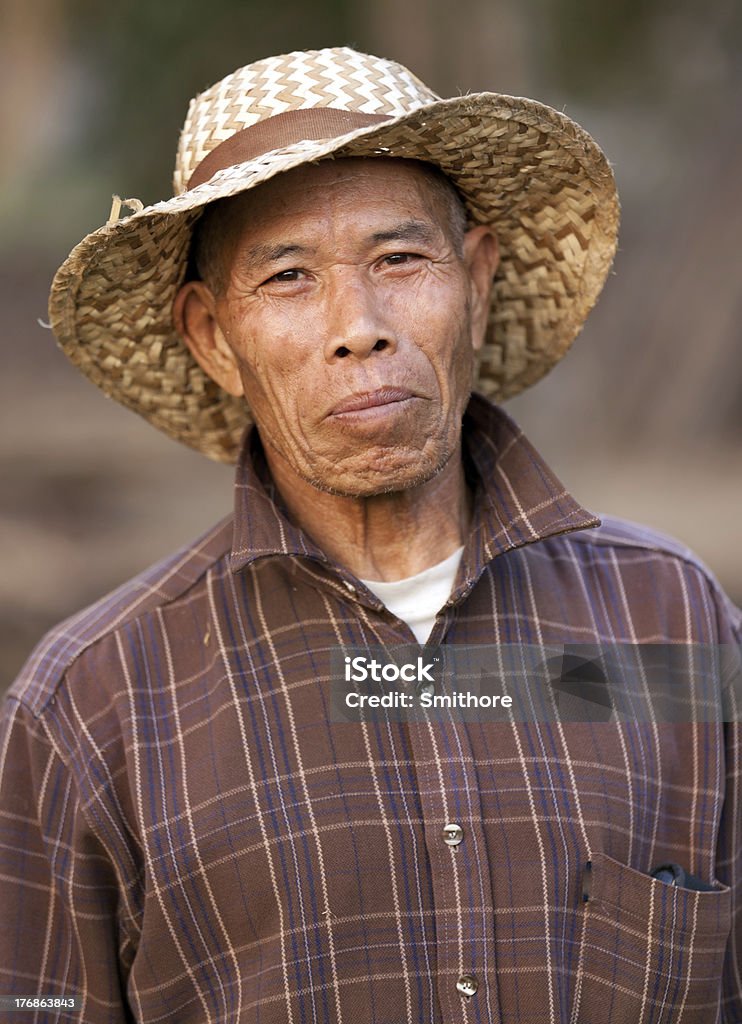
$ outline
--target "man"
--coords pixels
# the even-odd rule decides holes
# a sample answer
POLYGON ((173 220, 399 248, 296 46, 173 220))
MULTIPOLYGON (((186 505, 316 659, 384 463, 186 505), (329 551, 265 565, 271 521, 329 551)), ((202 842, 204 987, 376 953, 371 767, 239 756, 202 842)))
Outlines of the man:
MULTIPOLYGON (((0 744, 2 930, 0 973, 5 994, 77 997, 76 1020, 275 1021, 728 1022, 742 1020, 742 827, 737 693, 740 616, 690 552, 641 528, 593 517, 575 502, 504 413, 472 389, 502 398, 538 380, 565 352, 602 287, 616 243, 616 196, 608 165, 593 141, 566 118, 531 101, 486 94, 441 101, 399 65, 344 49, 286 55, 243 68, 194 100, 180 141, 175 198, 114 222, 82 242, 56 276, 51 299, 53 326, 70 357, 101 387, 171 435, 216 458, 239 456, 234 517, 49 635, 8 695, 0 744), (331 712, 338 654, 392 650, 418 640, 429 651, 487 647, 491 675, 506 681, 513 658, 524 659, 522 704, 537 699, 526 652, 588 644, 606 648, 664 644, 680 653, 671 695, 683 711, 679 720, 657 720, 664 675, 607 670, 608 715, 597 723, 535 713, 494 722, 384 714, 346 721, 331 712), (615 702, 627 696, 649 714, 621 720, 615 702)), ((406 692, 433 696, 447 684, 423 674, 406 692)), ((52 1007, 40 1019, 68 1019, 73 1011, 52 1007)))

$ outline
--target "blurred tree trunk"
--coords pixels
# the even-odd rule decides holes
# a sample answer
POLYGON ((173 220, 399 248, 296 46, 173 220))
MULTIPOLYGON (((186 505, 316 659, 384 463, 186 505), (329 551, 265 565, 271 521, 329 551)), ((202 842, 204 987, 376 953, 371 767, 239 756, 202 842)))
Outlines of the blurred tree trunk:
POLYGON ((380 55, 400 61, 440 94, 449 95, 469 91, 493 91, 519 93, 530 79, 530 59, 526 40, 527 8, 516 0, 457 0, 403 0, 378 0, 374 3, 355 5, 354 16, 358 35, 370 41, 368 45, 380 55))

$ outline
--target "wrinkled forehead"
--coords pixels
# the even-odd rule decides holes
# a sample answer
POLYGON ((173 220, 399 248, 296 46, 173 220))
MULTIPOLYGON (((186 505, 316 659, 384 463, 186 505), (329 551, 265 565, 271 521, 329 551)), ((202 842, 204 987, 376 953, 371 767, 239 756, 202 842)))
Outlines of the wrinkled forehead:
POLYGON ((342 197, 360 213, 367 204, 395 206, 400 201, 419 204, 434 219, 445 219, 446 211, 443 190, 453 191, 453 186, 436 166, 416 160, 392 158, 352 157, 333 160, 326 160, 292 169, 227 202, 233 202, 233 215, 242 220, 262 221, 274 215, 288 219, 294 214, 310 211, 328 198, 342 197))
POLYGON ((387 228, 400 221, 423 220, 453 240, 459 248, 466 219, 463 203, 451 182, 436 166, 421 161, 383 157, 352 157, 325 160, 291 169, 246 192, 210 204, 195 228, 191 253, 194 276, 209 277, 218 288, 224 285, 226 268, 230 265, 236 250, 253 241, 277 234, 286 239, 301 228, 310 231, 330 210, 337 230, 353 230, 364 220, 389 221, 387 228))

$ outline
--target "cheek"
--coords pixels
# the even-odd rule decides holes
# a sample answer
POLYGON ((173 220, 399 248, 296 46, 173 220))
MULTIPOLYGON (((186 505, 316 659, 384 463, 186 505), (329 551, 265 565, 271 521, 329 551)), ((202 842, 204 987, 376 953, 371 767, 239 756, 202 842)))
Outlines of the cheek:
POLYGON ((253 387, 269 392, 276 383, 291 370, 289 359, 292 349, 290 342, 292 333, 290 324, 285 323, 286 317, 276 324, 276 318, 264 316, 263 310, 250 308, 232 321, 228 341, 238 361, 242 377, 252 381, 253 387))
POLYGON ((237 358, 246 399, 256 419, 273 434, 292 433, 295 429, 301 404, 311 389, 307 376, 309 353, 295 343, 301 324, 301 317, 267 317, 259 311, 250 311, 234 322, 229 339, 237 358))
POLYGON ((473 357, 471 337, 471 318, 468 298, 463 289, 449 287, 434 287, 425 289, 424 300, 415 306, 415 314, 409 321, 415 324, 416 340, 436 371, 445 391, 462 379, 469 382, 473 357))

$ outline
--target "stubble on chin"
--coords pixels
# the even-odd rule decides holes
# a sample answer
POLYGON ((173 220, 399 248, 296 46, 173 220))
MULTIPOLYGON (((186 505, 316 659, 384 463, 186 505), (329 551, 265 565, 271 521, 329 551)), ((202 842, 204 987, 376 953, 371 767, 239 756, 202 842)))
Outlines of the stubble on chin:
POLYGON ((356 470, 352 469, 341 470, 336 466, 329 466, 323 471, 311 470, 307 472, 295 467, 295 471, 309 484, 317 490, 335 496, 347 498, 368 498, 412 490, 429 482, 444 470, 457 448, 456 443, 443 446, 436 452, 422 457, 420 452, 413 453, 409 460, 403 460, 401 466, 399 456, 389 458, 390 465, 373 468, 367 465, 356 470))

